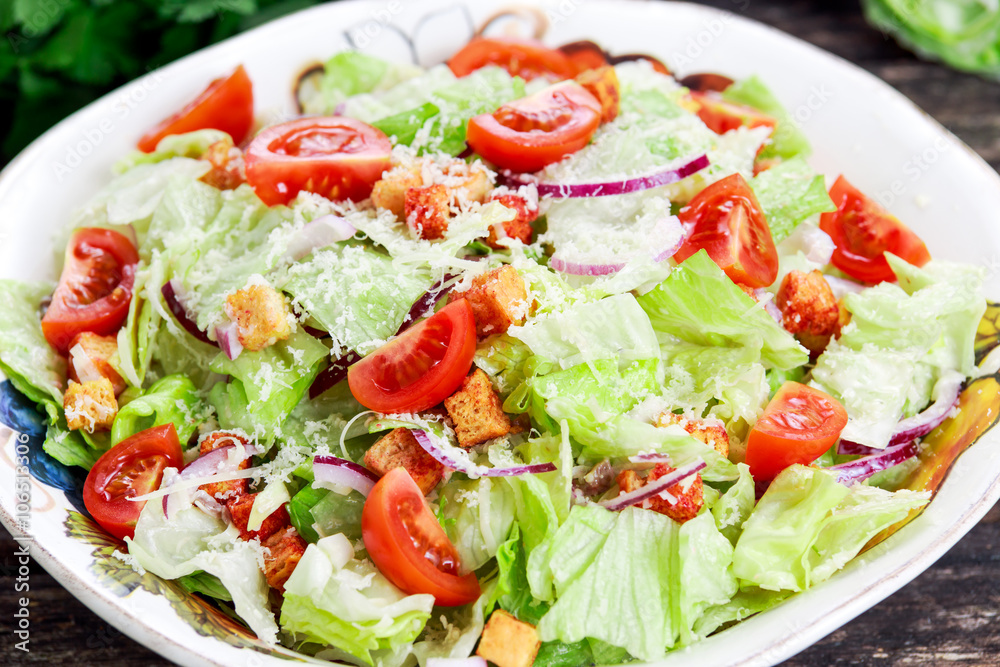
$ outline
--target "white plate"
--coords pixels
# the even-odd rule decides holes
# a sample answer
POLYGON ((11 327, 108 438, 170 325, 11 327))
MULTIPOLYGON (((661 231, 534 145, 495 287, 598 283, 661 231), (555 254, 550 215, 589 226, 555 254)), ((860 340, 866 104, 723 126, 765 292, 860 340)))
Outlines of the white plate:
MULTIPOLYGON (((1000 206, 1000 179, 979 157, 883 82, 844 61, 768 27, 714 10, 689 4, 564 0, 542 6, 550 21, 545 40, 554 45, 585 38, 595 39, 613 53, 643 52, 659 56, 679 73, 717 71, 739 77, 760 73, 800 122, 814 145, 813 165, 831 178, 845 170, 860 189, 876 195, 924 238, 935 256, 989 267, 988 296, 1000 297, 1000 227, 994 223, 1000 206)), ((19 155, 0 177, 0 275, 25 279, 52 278, 53 237, 74 210, 107 180, 110 166, 152 125, 197 94, 210 80, 244 62, 255 85, 258 114, 273 118, 294 112, 290 81, 302 67, 349 46, 345 30, 358 46, 372 53, 406 58, 412 49, 422 62, 439 61, 467 41, 469 30, 507 3, 492 0, 463 3, 452 0, 406 1, 329 3, 274 22, 183 59, 98 100, 56 126, 19 155)), ((921 517, 827 582, 698 645, 669 656, 662 665, 769 665, 793 655, 891 594, 928 567, 974 525, 1000 497, 1000 436, 991 431, 960 458, 936 497, 921 517)), ((200 665, 286 665, 289 660, 269 654, 172 586, 150 576, 140 578, 106 555, 108 548, 84 523, 71 521, 74 537, 67 536, 68 502, 62 493, 32 481, 33 508, 27 533, 16 525, 14 438, 0 434, 7 443, 0 455, 0 519, 15 536, 32 536, 31 555, 86 605, 129 636, 177 663, 200 665)))

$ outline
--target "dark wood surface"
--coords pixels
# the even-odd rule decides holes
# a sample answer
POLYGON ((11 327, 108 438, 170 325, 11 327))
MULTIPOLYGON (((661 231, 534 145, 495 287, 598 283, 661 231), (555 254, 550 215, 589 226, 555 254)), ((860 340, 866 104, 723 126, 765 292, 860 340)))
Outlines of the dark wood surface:
MULTIPOLYGON (((1000 504, 940 561, 900 591, 785 664, 789 666, 862 665, 902 667, 939 665, 1000 666, 1000 504)), ((1000 170, 1000 85, 918 60, 864 22, 857 1, 790 0, 786 2, 757 0, 713 0, 705 3, 768 23, 860 65, 901 91, 984 157, 996 169, 1000 170)), ((21 665, 168 665, 166 661, 121 634, 87 609, 34 563, 31 567, 31 652, 27 654, 14 650, 12 615, 16 607, 14 541, 0 530, 0 664, 21 665)))

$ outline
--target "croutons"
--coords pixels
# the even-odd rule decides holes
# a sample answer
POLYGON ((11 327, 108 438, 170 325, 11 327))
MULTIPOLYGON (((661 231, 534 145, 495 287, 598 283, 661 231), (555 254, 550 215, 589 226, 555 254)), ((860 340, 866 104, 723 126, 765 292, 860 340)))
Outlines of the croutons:
POLYGON ((483 630, 476 654, 499 667, 531 667, 541 644, 536 628, 530 624, 518 620, 508 612, 498 609, 492 613, 483 630))
POLYGON ((809 273, 793 270, 787 274, 782 282, 776 297, 776 303, 783 316, 783 326, 798 339, 800 343, 810 351, 814 357, 821 353, 829 343, 831 338, 839 329, 840 310, 830 287, 820 271, 816 270, 809 273))
MULTIPOLYGON (((658 494, 646 500, 640 506, 664 514, 680 524, 696 517, 704 504, 702 479, 697 473, 669 487, 665 491, 673 497, 676 502, 672 502, 658 494)), ((658 463, 644 480, 633 470, 625 470, 619 474, 617 480, 622 494, 629 493, 674 471, 675 469, 663 463, 658 463)))
POLYGON ((485 372, 477 368, 472 374, 466 377, 460 389, 443 402, 455 426, 455 431, 460 445, 467 449, 492 439, 504 436, 511 431, 511 423, 509 418, 503 411, 501 401, 485 372))
POLYGON ((298 534, 294 527, 287 526, 262 541, 262 544, 268 551, 264 559, 264 569, 266 580, 270 586, 280 592, 284 592, 284 585, 301 559, 305 551, 307 544, 298 534))
POLYGON ((64 409, 69 430, 83 430, 89 433, 110 430, 118 411, 118 407, 112 383, 106 377, 81 383, 70 380, 64 396, 64 409))
POLYGON ((263 542, 269 537, 289 524, 290 520, 287 511, 283 505, 269 515, 262 523, 259 529, 252 531, 248 530, 248 524, 252 507, 258 494, 246 494, 230 500, 226 503, 233 523, 240 531, 240 537, 245 540, 257 538, 263 542))
POLYGON ((405 218, 407 226, 423 239, 439 239, 444 237, 447 231, 450 214, 450 196, 446 187, 439 184, 434 184, 423 187, 411 188, 406 191, 404 201, 405 218))
POLYGON ((406 192, 412 188, 423 187, 423 181, 419 169, 412 165, 408 167, 399 166, 385 173, 382 179, 375 183, 371 196, 373 202, 376 207, 392 211, 398 219, 404 220, 406 216, 404 209, 406 192))
MULTIPOLYGON (((215 499, 223 501, 234 500, 246 494, 248 489, 248 479, 237 479, 205 484, 198 487, 215 499)), ((244 446, 249 446, 249 442, 241 435, 225 431, 216 431, 206 436, 200 443, 200 454, 204 455, 221 447, 234 444, 238 441, 244 446)), ((247 469, 251 464, 249 457, 239 463, 238 470, 247 469)))
POLYGON ((612 122, 618 115, 620 106, 620 84, 614 68, 609 65, 585 70, 574 79, 600 102, 602 110, 601 123, 612 122))
POLYGON ((232 140, 227 138, 210 145, 200 158, 211 163, 212 169, 198 180, 208 184, 221 190, 233 190, 246 181, 244 157, 242 151, 234 146, 232 140))
POLYGON ((288 319, 289 313, 286 298, 269 284, 253 283, 229 295, 226 300, 225 312, 237 324, 240 343, 247 350, 258 351, 290 336, 291 328, 288 319))
POLYGON ((462 298, 467 299, 472 307, 476 321, 477 333, 480 337, 504 333, 511 325, 521 323, 527 314, 527 292, 524 281, 512 266, 506 265, 475 277, 467 292, 453 292, 450 299, 455 300, 462 298))
MULTIPOLYGON (((515 211, 516 215, 512 220, 502 223, 503 231, 507 237, 517 239, 526 244, 530 244, 532 233, 531 223, 538 218, 537 208, 530 208, 529 203, 522 197, 515 194, 504 194, 492 197, 492 201, 498 202, 504 206, 515 211)), ((491 228, 486 242, 491 248, 500 249, 506 247, 499 243, 500 236, 495 228, 491 228)))
POLYGON ((75 382, 81 382, 81 376, 91 380, 100 379, 93 376, 95 372, 110 381, 116 396, 126 389, 126 382, 111 364, 111 360, 118 352, 117 338, 113 336, 101 336, 91 332, 84 332, 77 335, 70 344, 69 352, 68 377, 75 382))
POLYGON ((380 477, 399 467, 404 467, 425 495, 435 488, 442 478, 444 470, 443 466, 422 448, 408 428, 396 428, 373 444, 364 455, 365 466, 380 477))
POLYGON ((658 416, 654 424, 659 427, 664 427, 672 425, 679 425, 696 439, 713 448, 723 456, 728 458, 729 450, 729 436, 722 422, 710 422, 705 420, 691 419, 667 411, 658 416))

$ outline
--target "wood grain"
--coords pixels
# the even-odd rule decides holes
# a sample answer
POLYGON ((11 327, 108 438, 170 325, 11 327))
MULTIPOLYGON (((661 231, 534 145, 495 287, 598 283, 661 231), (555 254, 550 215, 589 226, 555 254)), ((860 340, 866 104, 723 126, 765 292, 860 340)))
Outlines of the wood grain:
MULTIPOLYGON (((1000 667, 1000 505, 996 507, 940 561, 900 591, 801 654, 783 664, 790 667, 849 665, 892 667, 955 665, 985 667, 1000 667)), ((858 3, 811 0, 765 2, 761 0, 713 0, 703 3, 736 12, 774 26, 860 65, 901 91, 984 157, 996 169, 1000 169, 1000 85, 918 60, 863 21, 858 3)), ((0 530, 0 665, 91 665, 152 666, 169 664, 98 618, 36 565, 31 564, 31 653, 25 654, 14 649, 12 617, 16 603, 14 588, 17 565, 13 555, 16 543, 0 530)))

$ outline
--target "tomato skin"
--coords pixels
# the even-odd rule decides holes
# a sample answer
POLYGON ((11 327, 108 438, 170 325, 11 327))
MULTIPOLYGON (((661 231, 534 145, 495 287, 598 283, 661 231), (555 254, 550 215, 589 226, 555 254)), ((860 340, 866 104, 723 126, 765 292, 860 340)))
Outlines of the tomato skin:
POLYGON ((248 146, 245 155, 247 180, 264 203, 270 206, 289 203, 302 190, 313 192, 334 200, 361 201, 369 196, 375 183, 390 166, 391 141, 381 131, 356 119, 332 116, 319 118, 305 118, 269 127, 259 133, 248 146))
POLYGON ((777 124, 776 119, 750 107, 725 101, 715 95, 701 92, 691 91, 690 96, 697 107, 697 116, 714 132, 720 135, 743 126, 750 128, 763 127, 775 128, 777 124))
POLYGON ((899 220, 852 185, 841 175, 834 184, 829 193, 837 210, 820 215, 820 228, 830 236, 836 245, 832 260, 834 266, 855 279, 873 284, 885 281, 894 281, 895 277, 885 257, 885 252, 891 252, 913 265, 922 266, 930 261, 931 257, 923 241, 899 220))
POLYGON ((838 439, 848 420, 846 411, 838 401, 824 392, 790 380, 782 385, 768 404, 763 413, 751 430, 747 439, 746 460, 755 479, 770 480, 783 470, 793 464, 808 464, 814 461, 831 447, 838 439))
POLYGON ((456 551, 425 500, 422 493, 405 468, 400 467, 392 470, 377 482, 365 502, 362 513, 362 533, 366 551, 379 570, 395 585, 408 594, 432 594, 438 606, 459 606, 475 601, 481 594, 479 583, 474 573, 458 576, 459 559, 456 551), (427 556, 435 557, 440 565, 436 565, 427 556))
POLYGON ((463 77, 478 69, 490 65, 496 65, 506 70, 513 76, 519 76, 526 80, 543 77, 551 81, 557 81, 574 78, 579 69, 566 54, 556 49, 550 49, 538 41, 520 39, 475 37, 446 63, 457 77, 463 77))
POLYGON ((133 501, 129 499, 158 489, 166 467, 183 468, 183 456, 174 425, 170 423, 142 431, 120 442, 100 457, 88 475, 83 490, 83 497, 86 508, 102 527, 117 538, 134 537, 135 526, 145 501, 133 501))
POLYGON ((65 261, 59 283, 53 295, 51 304, 42 319, 41 326, 47 341, 62 354, 66 354, 73 339, 80 333, 91 332, 100 335, 110 335, 116 333, 126 319, 131 300, 138 254, 131 241, 123 235, 111 230, 102 228, 78 228, 71 236, 65 252, 65 261))
POLYGON ((778 255, 761 207, 752 190, 741 175, 733 174, 705 188, 677 215, 689 233, 685 241, 673 258, 679 263, 704 248, 709 255, 732 280, 756 288, 769 286, 776 280, 778 269, 778 255))
POLYGON ((214 80, 199 96, 175 114, 165 119, 141 138, 138 143, 138 148, 145 153, 153 152, 161 139, 168 135, 185 133, 203 129, 217 129, 227 132, 236 144, 240 144, 250 134, 254 120, 252 83, 241 64, 231 75, 214 80))
POLYGON ((602 114, 601 103, 576 82, 564 82, 545 89, 531 96, 505 104, 492 114, 481 114, 470 119, 467 130, 467 141, 476 153, 500 167, 517 172, 534 172, 583 148, 600 125, 602 114))
POLYGON ((459 387, 471 367, 476 345, 476 322, 471 305, 464 298, 447 305, 430 318, 414 326, 352 366, 348 373, 348 383, 354 398, 367 408, 384 413, 401 413, 418 412, 432 408, 449 396, 459 387))

